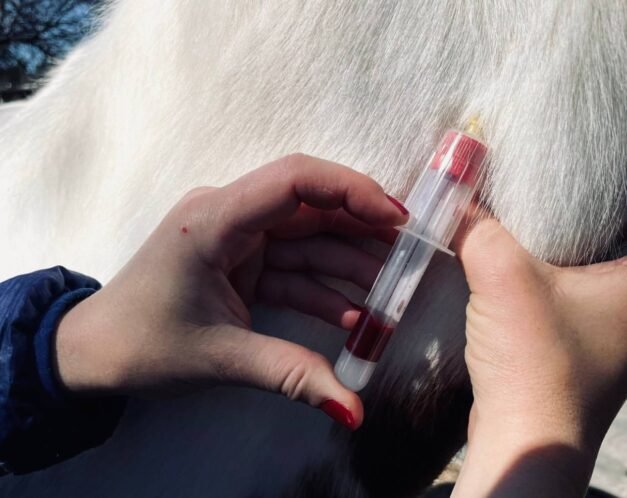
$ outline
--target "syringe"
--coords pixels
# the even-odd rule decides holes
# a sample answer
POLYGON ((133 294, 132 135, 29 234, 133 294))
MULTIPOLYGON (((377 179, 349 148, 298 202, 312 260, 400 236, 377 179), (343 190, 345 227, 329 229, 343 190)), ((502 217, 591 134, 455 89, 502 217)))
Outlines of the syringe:
POLYGON ((431 159, 429 165, 417 181, 403 205, 410 211, 410 218, 407 224, 399 228, 399 235, 365 302, 365 307, 351 333, 335 365, 335 372, 339 380, 350 390, 359 391, 367 384, 389 339, 399 322, 436 249, 455 255, 447 248, 476 190, 479 169, 488 149, 479 137, 480 129, 477 121, 473 118, 464 131, 451 130, 447 131, 431 159))

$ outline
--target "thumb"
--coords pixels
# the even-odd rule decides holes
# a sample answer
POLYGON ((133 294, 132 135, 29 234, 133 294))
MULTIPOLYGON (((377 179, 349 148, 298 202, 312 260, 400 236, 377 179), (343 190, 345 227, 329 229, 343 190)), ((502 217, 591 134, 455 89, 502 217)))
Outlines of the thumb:
POLYGON ((453 248, 458 255, 463 267, 471 291, 482 293, 500 293, 504 287, 512 288, 511 276, 528 272, 533 264, 533 259, 529 254, 496 219, 485 214, 460 228, 453 242, 453 248))
POLYGON ((333 419, 352 430, 358 428, 363 420, 363 408, 360 398, 341 384, 334 375, 332 366, 324 356, 299 345, 280 339, 263 335, 238 327, 229 327, 228 340, 233 345, 222 369, 225 379, 266 390, 280 393, 292 400, 299 400, 322 410, 333 419))

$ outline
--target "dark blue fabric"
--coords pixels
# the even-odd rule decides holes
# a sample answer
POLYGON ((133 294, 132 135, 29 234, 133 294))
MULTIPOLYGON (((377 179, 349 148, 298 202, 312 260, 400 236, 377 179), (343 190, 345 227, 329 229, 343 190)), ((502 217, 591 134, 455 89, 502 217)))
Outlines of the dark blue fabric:
POLYGON ((53 399, 58 402, 63 402, 64 396, 56 381, 53 360, 53 347, 54 334, 61 318, 65 312, 69 310, 72 306, 94 293, 97 290, 93 288, 82 288, 76 290, 70 291, 64 294, 53 303, 44 316, 34 338, 36 364, 42 386, 53 399))
POLYGON ((51 465, 104 442, 114 430, 125 406, 125 399, 119 398, 77 400, 71 397, 60 388, 56 379, 53 364, 53 338, 59 321, 67 310, 99 289, 100 285, 96 280, 59 266, 13 278, 0 284, 0 467, 9 472, 25 473, 51 465))

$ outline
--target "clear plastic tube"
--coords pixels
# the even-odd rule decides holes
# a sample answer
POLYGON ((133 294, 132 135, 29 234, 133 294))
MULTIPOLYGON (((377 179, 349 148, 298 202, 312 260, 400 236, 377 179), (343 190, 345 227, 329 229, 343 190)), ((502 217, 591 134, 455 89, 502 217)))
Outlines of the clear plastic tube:
POLYGON ((479 170, 488 148, 477 136, 478 126, 475 120, 471 122, 464 132, 453 130, 447 132, 425 170, 414 186, 404 204, 411 214, 407 224, 399 228, 400 233, 365 302, 365 307, 351 333, 335 365, 335 372, 338 378, 348 389, 359 391, 367 384, 388 341, 399 322, 435 251, 440 250, 452 254, 447 248, 476 190, 479 170))

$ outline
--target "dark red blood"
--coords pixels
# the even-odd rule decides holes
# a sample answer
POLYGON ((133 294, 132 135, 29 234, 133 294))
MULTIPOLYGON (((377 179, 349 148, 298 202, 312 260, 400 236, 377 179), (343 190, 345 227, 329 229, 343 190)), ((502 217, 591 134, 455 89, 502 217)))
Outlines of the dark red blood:
POLYGON ((374 362, 378 361, 390 337, 394 330, 394 327, 385 326, 370 313, 366 310, 361 313, 346 343, 346 347, 349 352, 361 359, 374 362))
POLYGON ((188 228, 184 226, 181 228, 181 232, 184 234, 187 234, 188 232, 188 228))

